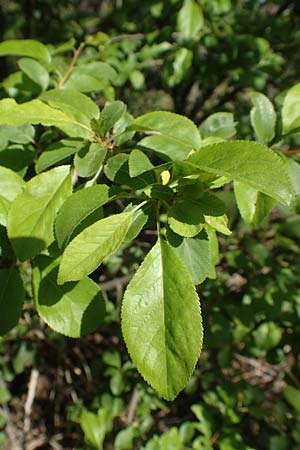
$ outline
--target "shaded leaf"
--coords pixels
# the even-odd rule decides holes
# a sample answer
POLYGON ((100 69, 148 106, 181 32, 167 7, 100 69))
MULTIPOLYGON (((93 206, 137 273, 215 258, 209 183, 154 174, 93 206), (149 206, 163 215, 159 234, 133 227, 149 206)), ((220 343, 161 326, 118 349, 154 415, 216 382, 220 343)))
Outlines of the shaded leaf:
POLYGON ((51 59, 50 54, 46 46, 45 46, 40 42, 35 40, 27 39, 22 39, 18 40, 7 40, 0 43, 0 56, 15 55, 31 57, 42 61, 46 63, 49 63, 51 59))
POLYGON ((37 61, 33 59, 29 58, 22 58, 18 61, 18 65, 23 72, 34 82, 39 85, 42 89, 42 90, 46 90, 49 84, 49 79, 50 79, 48 71, 37 61))
POLYGON ((37 173, 39 173, 61 161, 65 160, 67 158, 80 150, 84 145, 83 140, 69 139, 65 139, 54 143, 49 146, 45 150, 40 156, 37 161, 35 165, 35 169, 37 173))
POLYGON ((6 333, 12 329, 18 322, 19 318, 21 314, 23 303, 25 299, 25 293, 22 281, 19 274, 16 269, 13 268, 9 269, 1 269, 0 272, 0 334, 2 335, 6 333))
POLYGON ((89 177, 94 175, 98 171, 102 164, 107 154, 108 148, 104 147, 98 143, 90 143, 83 146, 75 156, 74 160, 74 164, 78 174, 81 177, 89 177))

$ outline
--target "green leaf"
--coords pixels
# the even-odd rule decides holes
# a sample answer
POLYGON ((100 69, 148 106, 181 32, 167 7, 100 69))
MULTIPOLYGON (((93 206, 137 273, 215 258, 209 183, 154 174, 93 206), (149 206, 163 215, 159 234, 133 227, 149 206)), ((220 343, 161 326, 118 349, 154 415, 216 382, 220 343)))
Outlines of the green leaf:
POLYGON ((204 25, 204 19, 202 9, 200 5, 194 0, 185 0, 182 7, 178 13, 177 22, 177 28, 179 32, 183 39, 187 40, 192 39, 197 39, 204 25))
POLYGON ((260 192, 248 185, 240 182, 234 182, 234 191, 240 213, 246 223, 256 225, 260 223, 276 204, 276 201, 272 198, 260 192))
POLYGON ((79 123, 73 116, 69 116, 63 112, 49 106, 37 99, 32 100, 18 105, 13 99, 7 98, 0 101, 0 125, 4 124, 9 125, 40 124, 47 126, 55 126, 70 134, 72 136, 80 136, 85 137, 89 135, 90 131, 89 127, 83 123, 79 123))
MULTIPOLYGON (((147 222, 152 209, 151 205, 146 205, 142 208, 141 208, 134 212, 133 217, 132 223, 129 228, 124 241, 124 245, 130 242, 137 237, 142 230, 144 226, 147 222)), ((133 207, 132 205, 131 208, 126 207, 126 211, 131 211, 133 207)))
POLYGON ((254 106, 251 110, 251 123, 254 129, 257 138, 260 143, 266 144, 272 141, 275 136, 276 114, 272 102, 264 95, 260 93, 254 92, 249 95, 254 106))
POLYGON ((127 288, 124 297, 122 309, 122 331, 129 352, 137 368, 145 379, 160 395, 168 400, 173 400, 187 382, 193 371, 201 350, 202 342, 202 325, 198 298, 188 271, 170 245, 160 237, 156 244, 148 254, 127 288))
POLYGON ((105 311, 105 305, 103 297, 98 285, 87 277, 77 282, 66 283, 62 287, 56 284, 59 261, 51 259, 45 256, 39 256, 34 260, 33 273, 33 289, 35 304, 39 315, 51 328, 57 332, 70 337, 77 338, 81 336, 95 331, 103 323, 105 311))
POLYGON ((154 166, 152 164, 148 157, 141 151, 137 149, 133 149, 130 153, 128 162, 129 166, 129 173, 131 177, 135 177, 149 170, 152 170, 154 166))
POLYGON ((202 138, 205 139, 209 137, 218 137, 226 139, 230 138, 236 134, 236 122, 234 122, 234 118, 232 113, 224 112, 218 112, 220 113, 215 113, 211 115, 205 120, 201 124, 199 128, 202 138))
POLYGON ((280 341, 282 337, 282 333, 278 325, 274 322, 268 321, 270 322, 264 322, 259 325, 253 333, 253 337, 257 348, 267 351, 277 346, 280 341))
POLYGON ((22 308, 25 298, 25 293, 22 281, 19 274, 16 269, 12 268, 10 269, 1 269, 0 272, 0 335, 4 335, 14 327, 18 322, 19 318, 21 314, 22 308))
POLYGON ((28 124, 19 126, 9 125, 0 125, 0 147, 7 147, 8 143, 10 142, 22 144, 26 144, 32 142, 34 138, 34 134, 35 132, 34 127, 28 124))
POLYGON ((180 160, 184 160, 188 157, 192 150, 192 147, 189 146, 180 141, 168 136, 158 135, 152 135, 144 138, 138 143, 141 148, 149 149, 155 152, 164 160, 169 161, 180 160))
POLYGON ((188 237, 194 237, 200 232, 204 225, 205 221, 208 221, 210 217, 217 216, 221 216, 224 214, 225 206, 221 200, 210 194, 206 194, 197 200, 188 200, 179 201, 173 204, 168 211, 168 224, 173 231, 181 236, 188 237))
POLYGON ((200 146, 201 140, 199 132, 195 124, 189 119, 183 116, 174 113, 163 111, 154 111, 138 117, 129 125, 128 129, 139 131, 154 132, 159 135, 171 138, 180 143, 191 148, 196 149, 200 146))
POLYGON ((156 178, 155 173, 151 171, 146 172, 135 177, 131 177, 129 173, 129 158, 128 154, 120 153, 108 159, 108 160, 104 168, 104 172, 108 179, 116 183, 123 185, 129 186, 136 189, 140 189, 146 186, 155 182, 156 178))
POLYGON ((290 385, 288 385, 284 388, 283 393, 283 394, 288 403, 297 411, 300 412, 300 389, 298 388, 296 388, 290 385))
POLYGON ((46 46, 45 47, 42 43, 35 40, 28 39, 20 40, 7 40, 1 43, 0 44, 0 56, 14 55, 32 57, 30 58, 38 59, 46 63, 49 63, 51 59, 50 54, 46 46))
POLYGON ((49 84, 50 77, 48 72, 40 63, 33 59, 29 58, 22 58, 18 61, 18 65, 21 70, 34 82, 40 86, 41 86, 42 90, 46 90, 49 84))
POLYGON ((86 441, 95 449, 99 450, 103 450, 103 444, 106 434, 111 431, 113 423, 113 414, 107 409, 103 408, 99 409, 97 415, 84 409, 80 417, 80 425, 83 429, 86 441))
POLYGON ((6 226, 8 214, 11 204, 14 200, 23 190, 25 186, 25 183, 22 178, 13 171, 7 168, 0 166, 0 224, 6 226))
POLYGON ((96 185, 76 192, 66 199, 58 213, 55 223, 55 234, 60 248, 76 233, 76 231, 82 222, 83 222, 105 204, 114 199, 117 193, 115 189, 110 188, 105 185, 96 185))
POLYGON ((74 161, 75 168, 77 172, 80 177, 88 177, 92 176, 97 173, 103 162, 107 154, 108 148, 104 147, 98 143, 89 143, 82 147, 79 151, 75 156, 74 161))
POLYGON ((264 193, 274 198, 278 201, 284 204, 289 204, 292 196, 292 192, 285 162, 281 157, 265 146, 249 141, 232 141, 206 146, 191 155, 184 164, 196 173, 199 171, 204 171, 248 184, 259 191, 264 193))
POLYGON ((123 213, 112 215, 95 223, 88 227, 75 237, 66 248, 63 255, 59 270, 58 279, 58 283, 62 284, 68 281, 78 280, 92 272, 102 263, 105 258, 114 254, 123 242, 125 238, 132 221, 132 213, 123 212, 123 213))
POLYGON ((174 233, 170 230, 167 230, 167 237, 168 241, 188 269, 194 284, 197 285, 203 282, 208 276, 210 272, 210 246, 207 234, 204 230, 196 236, 192 238, 184 238, 174 233))
POLYGON ((115 101, 105 106, 101 112, 99 122, 99 130, 100 136, 105 137, 109 130, 111 130, 117 122, 126 112, 126 106, 123 102, 119 101, 115 101))
POLYGON ((34 160, 36 156, 37 150, 32 146, 26 146, 18 144, 11 144, 4 149, 0 149, 0 165, 10 169, 22 176, 26 174, 28 167, 34 160))
POLYGON ((89 135, 86 130, 90 128, 90 123, 91 119, 99 116, 99 108, 91 99, 82 93, 75 90, 63 88, 65 89, 53 89, 43 93, 40 97, 41 100, 47 103, 52 107, 60 110, 70 118, 71 118, 73 123, 64 127, 64 131, 71 136, 81 136, 85 137, 89 135))
POLYGON ((218 231, 226 235, 230 235, 231 231, 228 227, 228 219, 226 214, 224 214, 220 216, 213 216, 205 215, 205 222, 211 227, 217 231, 218 231))
POLYGON ((175 58, 172 65, 173 73, 169 76, 168 80, 168 84, 171 88, 177 85, 184 79, 188 72, 192 64, 193 58, 193 52, 186 48, 179 48, 175 54, 175 58))
POLYGON ((60 162, 66 159, 70 156, 77 152, 84 146, 84 142, 82 140, 70 139, 65 139, 54 143, 45 149, 38 159, 36 163, 35 168, 36 172, 39 173, 52 166, 59 162, 60 162))
POLYGON ((296 85, 289 89, 284 99, 282 110, 282 122, 283 134, 287 134, 300 127, 300 109, 299 105, 300 99, 300 83, 296 84, 296 85))
POLYGON ((42 250, 46 248, 54 239, 53 226, 56 215, 61 206, 67 197, 71 194, 72 188, 70 170, 69 166, 62 166, 36 176, 27 183, 23 192, 16 198, 11 207, 8 219, 8 235, 11 241, 16 254, 22 262, 38 254, 42 250))

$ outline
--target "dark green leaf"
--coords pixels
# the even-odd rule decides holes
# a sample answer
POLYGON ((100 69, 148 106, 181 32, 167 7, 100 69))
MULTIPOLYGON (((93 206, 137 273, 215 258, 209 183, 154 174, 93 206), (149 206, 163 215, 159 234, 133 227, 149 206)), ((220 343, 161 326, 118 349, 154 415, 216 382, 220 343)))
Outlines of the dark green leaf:
POLYGON ((101 166, 106 156, 108 149, 97 143, 90 143, 83 146, 75 156, 74 160, 74 164, 78 174, 81 177, 89 177, 95 175, 101 166))
POLYGON ((59 162, 60 162, 66 159, 70 156, 79 151, 84 145, 83 140, 69 139, 65 139, 54 143, 49 146, 45 150, 40 156, 37 161, 35 167, 37 174, 52 166, 59 162))
POLYGON ((49 79, 50 79, 48 71, 41 64, 35 60, 30 58, 21 58, 18 62, 18 64, 21 70, 34 82, 39 85, 42 89, 42 90, 46 90, 49 84, 49 79))
POLYGON ((9 269, 4 269, 0 270, 0 334, 2 335, 6 333, 16 325, 17 325, 19 318, 21 314, 23 304, 25 297, 25 293, 22 281, 18 272, 13 268, 9 269))

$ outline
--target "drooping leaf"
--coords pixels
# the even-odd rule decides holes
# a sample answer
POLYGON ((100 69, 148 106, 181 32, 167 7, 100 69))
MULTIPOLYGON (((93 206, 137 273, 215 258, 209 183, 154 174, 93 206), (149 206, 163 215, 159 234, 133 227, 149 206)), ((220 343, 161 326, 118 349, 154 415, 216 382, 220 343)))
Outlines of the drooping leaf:
POLYGON ((75 90, 63 88, 65 89, 53 89, 43 93, 40 97, 41 100, 47 103, 52 107, 60 110, 72 119, 73 124, 65 125, 64 130, 69 136, 81 136, 85 137, 89 134, 86 130, 90 128, 90 120, 99 116, 99 109, 96 104, 88 97, 82 93, 75 90))
POLYGON ((75 237, 66 248, 63 255, 59 270, 58 279, 58 283, 62 284, 68 281, 73 281, 81 279, 92 272, 103 262, 104 258, 111 256, 122 245, 132 221, 132 213, 126 212, 122 213, 113 215, 105 218, 89 226, 75 237))
POLYGON ((289 89, 284 99, 282 110, 282 122, 283 134, 287 134, 300 127, 300 110, 299 106, 300 96, 300 83, 296 84, 296 85, 289 89))
MULTIPOLYGON (((215 113, 211 115, 206 119, 202 122, 199 128, 200 132, 202 138, 205 139, 209 137, 218 137, 226 139, 230 138, 236 134, 236 122, 234 122, 234 118, 232 113, 224 112, 218 112, 220 113, 215 113)), ((202 141, 202 145, 205 143, 206 146, 208 144, 202 141)))
POLYGON ((14 55, 25 56, 40 60, 46 63, 49 63, 51 59, 50 54, 46 46, 45 46, 40 42, 35 40, 27 39, 22 39, 18 40, 7 40, 0 43, 0 56, 14 55))
POLYGON ((103 162, 106 156, 108 149, 98 143, 90 143, 83 146, 75 156, 74 160, 74 164, 78 174, 81 177, 88 177, 92 176, 97 173, 103 162))
POLYGON ((243 182, 285 204, 289 204, 291 200, 292 194, 290 183, 285 162, 274 152, 265 146, 249 141, 231 141, 207 146, 199 150, 189 157, 184 163, 186 167, 190 167, 190 172, 205 171, 220 176, 224 176, 231 180, 243 182))
POLYGON ((55 223, 55 234, 60 248, 73 236, 80 224, 88 218, 92 214, 105 204, 114 199, 117 193, 116 190, 105 185, 96 185, 76 192, 66 199, 58 213, 55 223))
POLYGON ((234 182, 234 189, 235 195, 240 213, 246 223, 255 225, 259 224, 275 205, 276 201, 272 198, 260 192, 248 185, 240 182, 234 182))
POLYGON ((253 106, 251 110, 251 123, 254 129, 258 141, 264 144, 271 142, 275 135, 276 118, 276 114, 272 102, 263 94, 255 92, 250 95, 253 106))
POLYGON ((49 84, 50 79, 48 71, 46 70, 44 66, 37 61, 31 58, 22 58, 18 61, 18 65, 22 71, 23 72, 34 82, 39 85, 42 89, 42 90, 46 90, 49 84))
POLYGON ((55 126, 63 130, 65 130, 72 136, 80 136, 85 137, 89 135, 90 131, 89 127, 83 123, 79 123, 73 116, 69 116, 63 112, 49 106, 37 99, 32 100, 18 105, 12 98, 7 98, 0 101, 0 124, 10 125, 41 124, 47 126, 55 126))
POLYGON ((145 379, 163 397, 169 400, 173 400, 187 382, 195 366, 201 350, 202 340, 202 328, 199 301, 189 274, 187 270, 176 253, 168 243, 160 238, 156 244, 149 253, 128 286, 125 293, 122 308, 122 331, 129 352, 137 368, 145 379))
POLYGON ((140 175, 145 172, 149 170, 152 170, 154 166, 152 164, 148 157, 141 151, 137 149, 133 149, 130 153, 128 162, 129 166, 129 173, 131 177, 134 177, 140 175))
POLYGON ((210 272, 210 246, 208 236, 204 230, 196 236, 192 238, 185 238, 178 235, 169 230, 168 229, 167 236, 168 242, 169 242, 190 272, 191 277, 195 285, 202 283, 209 274, 210 272))
POLYGON ((70 337, 77 338, 81 336, 95 331, 103 322, 105 311, 105 305, 103 297, 98 285, 87 277, 77 282, 73 282, 67 283, 61 286, 56 283, 59 261, 53 260, 46 256, 40 256, 34 259, 33 274, 33 289, 35 304, 40 317, 55 331, 70 337))
POLYGON ((11 207, 8 219, 8 235, 18 258, 22 261, 24 261, 38 254, 42 250, 46 248, 54 239, 53 227, 55 218, 58 211, 65 200, 71 194, 72 188, 70 170, 69 166, 60 166, 49 171, 38 175, 33 178, 27 183, 23 192, 16 198, 11 207))
POLYGON ((195 39, 199 37, 199 34, 203 27, 204 23, 204 19, 202 9, 196 0, 184 0, 183 5, 179 12, 177 19, 177 28, 182 38, 187 40, 191 39, 195 39))
POLYGON ((19 318, 21 314, 23 303, 25 299, 25 293, 22 281, 18 272, 14 267, 9 269, 1 269, 0 272, 0 335, 6 334, 9 331, 18 323, 19 318))
POLYGON ((74 139, 64 139, 54 143, 45 149, 38 159, 35 166, 36 172, 39 173, 61 161, 65 160, 67 158, 80 150, 84 146, 84 142, 82 140, 74 139))

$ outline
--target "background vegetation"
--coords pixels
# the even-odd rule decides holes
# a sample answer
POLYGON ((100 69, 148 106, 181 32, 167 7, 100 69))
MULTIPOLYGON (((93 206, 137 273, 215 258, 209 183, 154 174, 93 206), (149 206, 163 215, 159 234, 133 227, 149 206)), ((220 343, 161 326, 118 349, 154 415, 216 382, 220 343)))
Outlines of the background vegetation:
MULTIPOLYGON (((205 334, 204 348, 196 371, 183 393, 172 403, 162 401, 141 379, 129 359, 119 331, 119 306, 123 290, 155 237, 149 233, 130 247, 125 247, 96 275, 107 297, 109 311, 104 326, 97 332, 79 340, 68 339, 54 333, 35 316, 32 306, 30 285, 27 281, 27 299, 20 325, 0 341, 0 441, 3 449, 56 449, 233 450, 300 450, 300 363, 299 356, 300 300, 299 260, 300 218, 297 201, 293 209, 278 207, 259 226, 251 227, 242 223, 230 188, 221 193, 230 208, 230 226, 234 234, 220 238, 221 255, 216 280, 208 280, 199 287, 203 313, 205 334)), ((261 91, 274 102, 276 110, 280 109, 283 92, 299 81, 300 9, 298 2, 245 0, 153 1, 111 1, 3 0, 0 6, 0 40, 23 38, 37 39, 56 48, 57 67, 65 69, 60 74, 53 68, 49 83, 54 83, 69 67, 73 50, 84 41, 89 43, 78 59, 79 65, 95 61, 108 61, 117 74, 113 79, 90 73, 72 78, 73 86, 91 96, 101 105, 115 98, 125 101, 134 116, 158 108, 187 115, 202 127, 203 135, 257 139, 249 116, 252 105, 250 92, 261 91), (214 112, 233 112, 234 122, 214 125, 213 132, 207 118, 214 112), (190 21, 184 9, 192 5, 194 9, 190 21)), ((22 101, 32 99, 41 88, 17 65, 16 58, 0 58, 0 98, 10 96, 22 101)), ((29 142, 3 143, 0 135, 0 163, 21 173, 37 148, 29 142), (14 159, 9 159, 7 147, 14 150, 14 159)), ((282 139, 278 121, 275 135, 271 143, 277 151, 298 150, 300 142, 297 133, 282 139)), ((2 264, 9 253, 2 238, 0 250, 2 264)), ((22 270, 24 281, 29 279, 30 267, 24 263, 22 270)), ((47 134, 40 130, 41 144, 47 146, 47 134)), ((290 156, 297 163, 298 157, 296 152, 290 156)))

